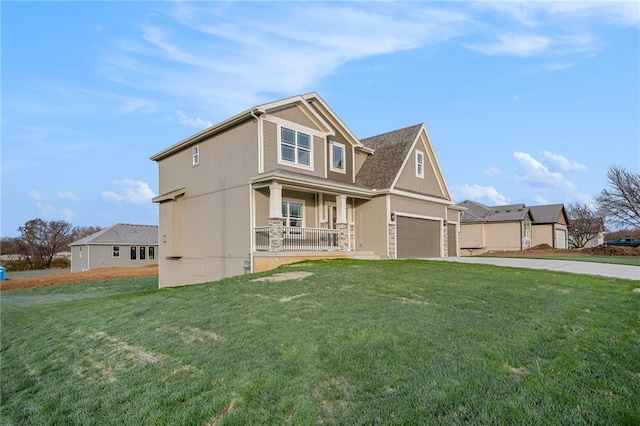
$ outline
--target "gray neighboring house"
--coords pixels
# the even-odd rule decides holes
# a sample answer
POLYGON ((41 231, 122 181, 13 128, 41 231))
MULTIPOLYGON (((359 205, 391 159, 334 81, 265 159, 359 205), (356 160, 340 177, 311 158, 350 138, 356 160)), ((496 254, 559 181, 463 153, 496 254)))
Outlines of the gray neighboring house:
POLYGON ((157 263, 158 237, 158 226, 150 225, 117 224, 109 228, 97 232, 74 242, 70 244, 71 252, 71 272, 79 272, 101 267, 140 266, 157 263))

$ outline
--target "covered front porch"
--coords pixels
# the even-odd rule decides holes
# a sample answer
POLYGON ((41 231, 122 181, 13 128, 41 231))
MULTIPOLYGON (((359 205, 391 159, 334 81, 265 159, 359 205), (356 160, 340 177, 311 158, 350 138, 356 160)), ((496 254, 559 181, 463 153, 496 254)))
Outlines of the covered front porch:
POLYGON ((292 178, 285 175, 266 179, 253 183, 253 253, 310 252, 349 252, 355 250, 355 237, 356 227, 354 210, 356 198, 371 198, 365 189, 337 183, 331 184, 308 177, 300 178, 292 178))

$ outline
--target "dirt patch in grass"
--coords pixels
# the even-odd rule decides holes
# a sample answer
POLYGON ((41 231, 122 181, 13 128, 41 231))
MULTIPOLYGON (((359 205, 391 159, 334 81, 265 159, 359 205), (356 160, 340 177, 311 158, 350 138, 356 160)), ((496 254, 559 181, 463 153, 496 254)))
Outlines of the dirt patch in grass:
POLYGON ((137 267, 120 267, 98 268, 83 272, 70 273, 11 279, 0 282, 0 291, 11 291, 55 285, 69 284, 87 282, 153 276, 157 276, 159 267, 155 264, 137 267))
POLYGON ((510 256, 596 256, 607 257, 605 256, 620 257, 640 257, 640 248, 612 246, 603 245, 591 248, 579 249, 556 249, 547 244, 542 244, 528 249, 516 251, 492 251, 485 254, 488 256, 497 256, 501 255, 510 256))
POLYGON ((280 273, 269 276, 257 278, 251 281, 256 282, 276 282, 292 280, 301 279, 305 278, 314 274, 309 272, 300 271, 296 272, 290 272, 280 273))

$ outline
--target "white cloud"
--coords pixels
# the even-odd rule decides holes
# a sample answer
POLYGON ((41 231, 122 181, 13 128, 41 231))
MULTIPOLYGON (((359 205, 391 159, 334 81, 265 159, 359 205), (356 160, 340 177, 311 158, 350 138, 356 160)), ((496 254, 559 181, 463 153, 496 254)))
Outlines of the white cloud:
POLYGON ((527 153, 521 152, 514 152, 513 155, 521 168, 522 174, 516 176, 517 178, 534 186, 551 187, 567 191, 571 191, 575 190, 575 185, 564 177, 561 173, 552 171, 545 165, 527 153))
POLYGON ((27 193, 27 197, 30 199, 35 200, 40 200, 43 198, 41 194, 38 191, 32 190, 27 193))
POLYGON ((183 111, 179 110, 175 112, 178 116, 178 118, 180 123, 186 126, 202 129, 210 127, 214 124, 209 121, 201 119, 200 117, 192 118, 186 116, 183 111))
POLYGON ((470 44, 466 46, 470 48, 486 55, 509 55, 527 57, 538 55, 548 50, 552 43, 552 39, 548 36, 508 34, 499 34, 496 41, 483 44, 470 44))
POLYGON ((59 198, 66 199, 72 201, 78 201, 79 199, 79 197, 73 193, 71 192, 58 192, 57 195, 59 198))
POLYGON ((44 219, 57 220, 61 220, 70 221, 78 215, 72 210, 68 208, 59 208, 47 203, 45 203, 38 201, 36 205, 44 219))
POLYGON ((555 72, 565 70, 571 68, 575 66, 575 62, 553 62, 548 64, 541 67, 540 68, 541 71, 548 71, 555 72))
POLYGON ((113 80, 144 90, 164 93, 182 101, 224 114, 273 99, 274 93, 290 95, 316 89, 319 81, 349 61, 409 50, 450 40, 465 31, 470 20, 465 13, 427 5, 387 3, 383 4, 369 3, 274 3, 266 7, 256 7, 250 3, 238 2, 229 4, 176 2, 166 6, 172 9, 167 14, 160 10, 141 26, 140 38, 120 41, 116 48, 105 54, 102 69, 113 80), (297 22, 305 25, 281 25, 282 22, 297 22))
POLYGON ((534 198, 536 203, 541 205, 548 204, 548 201, 543 197, 539 195, 535 195, 535 197, 534 198))
POLYGON ((587 166, 574 161, 572 162, 562 155, 556 154, 545 150, 541 152, 542 157, 550 161, 555 165, 562 171, 589 171, 587 166))
POLYGON ((460 195, 460 199, 469 199, 478 201, 485 200, 489 200, 488 204, 499 205, 507 204, 509 200, 506 196, 498 192, 494 187, 490 186, 484 187, 476 184, 474 185, 464 184, 460 187, 458 187, 456 192, 460 195))
POLYGON ((485 174, 489 176, 496 176, 501 174, 501 170, 499 168, 495 167, 491 167, 484 170, 485 174))
POLYGON ((120 192, 108 191, 109 190, 102 191, 102 198, 107 201, 119 203, 132 204, 137 204, 150 203, 152 198, 156 195, 147 183, 138 180, 124 179, 125 180, 114 181, 113 183, 121 188, 120 192))

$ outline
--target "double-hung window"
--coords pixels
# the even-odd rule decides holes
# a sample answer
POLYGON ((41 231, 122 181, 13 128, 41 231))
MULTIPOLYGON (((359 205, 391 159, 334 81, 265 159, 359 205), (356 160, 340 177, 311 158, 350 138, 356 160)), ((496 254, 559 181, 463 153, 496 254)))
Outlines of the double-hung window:
POLYGON ((345 173, 345 145, 332 141, 331 140, 330 147, 330 170, 345 173))
POLYGON ((112 257, 116 258, 120 258, 120 247, 118 246, 113 246, 112 249, 112 257))
POLYGON ((288 162, 304 166, 311 166, 311 156, 312 148, 311 135, 284 127, 281 127, 280 142, 280 157, 282 161, 288 162))
POLYGON ((424 153, 421 151, 416 150, 415 159, 416 157, 416 177, 423 178, 424 178, 424 153))
POLYGON ((303 204, 299 202, 287 201, 282 201, 282 214, 284 221, 284 226, 299 227, 303 227, 303 204))
POLYGON ((199 164, 199 146, 195 146, 193 147, 192 148, 192 165, 196 166, 197 165, 199 164))

